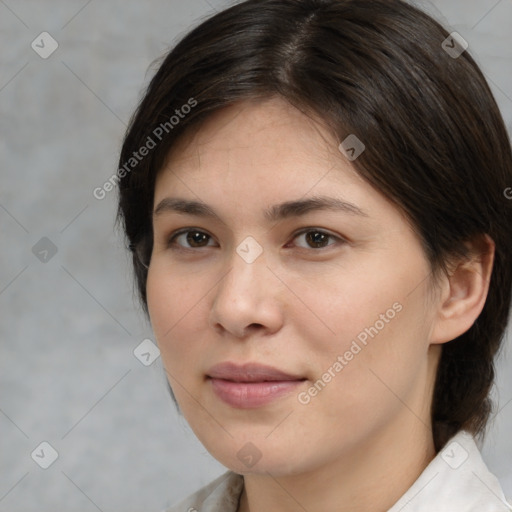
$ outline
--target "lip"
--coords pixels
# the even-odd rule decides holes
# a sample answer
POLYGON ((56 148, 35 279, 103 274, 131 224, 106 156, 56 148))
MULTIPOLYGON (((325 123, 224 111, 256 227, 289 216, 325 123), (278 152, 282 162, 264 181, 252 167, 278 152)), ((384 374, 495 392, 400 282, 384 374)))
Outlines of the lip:
POLYGON ((305 378, 302 376, 290 374, 273 367, 252 362, 246 363, 241 365, 231 362, 225 362, 213 366, 207 373, 207 376, 218 379, 222 379, 237 382, 251 382, 274 381, 282 381, 301 380, 305 378))
POLYGON ((245 409, 263 406, 293 391, 306 380, 304 377, 288 373, 273 367, 251 362, 241 365, 230 362, 225 362, 214 366, 207 373, 207 377, 210 381, 214 392, 220 399, 232 407, 245 409))

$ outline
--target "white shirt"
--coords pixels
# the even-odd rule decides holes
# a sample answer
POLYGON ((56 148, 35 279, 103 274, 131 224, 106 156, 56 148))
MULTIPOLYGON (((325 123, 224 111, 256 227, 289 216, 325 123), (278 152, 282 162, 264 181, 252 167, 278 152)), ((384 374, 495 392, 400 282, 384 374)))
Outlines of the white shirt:
MULTIPOLYGON (((473 436, 467 432, 461 431, 450 440, 425 469, 419 477, 400 499, 390 508, 387 512, 511 512, 512 506, 506 500, 498 480, 488 469, 482 458, 473 436)), ((243 488, 243 476, 230 471, 228 471, 187 498, 165 512, 237 512, 238 504, 243 488)))

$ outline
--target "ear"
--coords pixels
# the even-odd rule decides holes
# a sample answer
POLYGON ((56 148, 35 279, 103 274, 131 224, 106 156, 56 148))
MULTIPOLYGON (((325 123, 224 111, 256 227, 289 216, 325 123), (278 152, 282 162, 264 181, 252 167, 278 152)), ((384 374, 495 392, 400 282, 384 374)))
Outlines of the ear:
POLYGON ((470 260, 465 260, 457 264, 454 270, 450 270, 450 275, 443 278, 441 289, 437 304, 438 308, 431 332, 431 344, 438 344, 451 341, 469 330, 480 314, 483 308, 487 297, 494 259, 495 249, 495 243, 486 233, 466 245, 471 253, 470 260))

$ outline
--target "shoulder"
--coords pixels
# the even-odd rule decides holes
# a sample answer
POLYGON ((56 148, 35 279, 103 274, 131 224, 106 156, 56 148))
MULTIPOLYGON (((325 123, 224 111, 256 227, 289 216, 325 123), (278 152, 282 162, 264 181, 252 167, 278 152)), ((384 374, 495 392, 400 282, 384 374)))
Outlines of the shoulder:
POLYGON ((243 476, 228 470, 227 472, 217 478, 172 507, 161 512, 236 512, 238 507, 238 503, 243 487, 243 476))
POLYGON ((407 492, 388 512, 430 512, 434 510, 438 512, 512 512, 512 506, 508 503, 498 480, 489 470, 484 461, 473 436, 469 432, 461 431, 446 444, 407 492))

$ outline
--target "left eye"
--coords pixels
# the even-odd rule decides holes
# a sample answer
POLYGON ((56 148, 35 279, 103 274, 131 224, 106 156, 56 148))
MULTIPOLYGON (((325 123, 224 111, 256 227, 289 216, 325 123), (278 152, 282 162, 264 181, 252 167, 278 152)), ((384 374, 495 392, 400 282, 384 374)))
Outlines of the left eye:
MULTIPOLYGON (((194 249, 208 246, 208 242, 213 240, 211 236, 204 232, 196 229, 185 229, 171 236, 168 243, 168 247, 171 248, 176 245, 181 248, 188 249, 194 249), (176 241, 182 237, 184 237, 184 239, 188 245, 176 244, 176 241)), ((294 240, 305 235, 304 239, 309 246, 300 246, 298 247, 309 249, 307 248, 320 249, 334 244, 332 243, 327 243, 329 239, 333 239, 343 244, 345 241, 339 237, 318 229, 309 229, 294 234, 293 240, 294 240)))
POLYGON ((334 244, 327 244, 329 239, 334 239, 340 242, 343 242, 343 240, 336 236, 318 229, 307 229, 309 230, 304 230, 296 234, 294 238, 295 239, 305 235, 305 240, 308 245, 309 246, 304 248, 317 248, 315 249, 326 247, 334 244))

